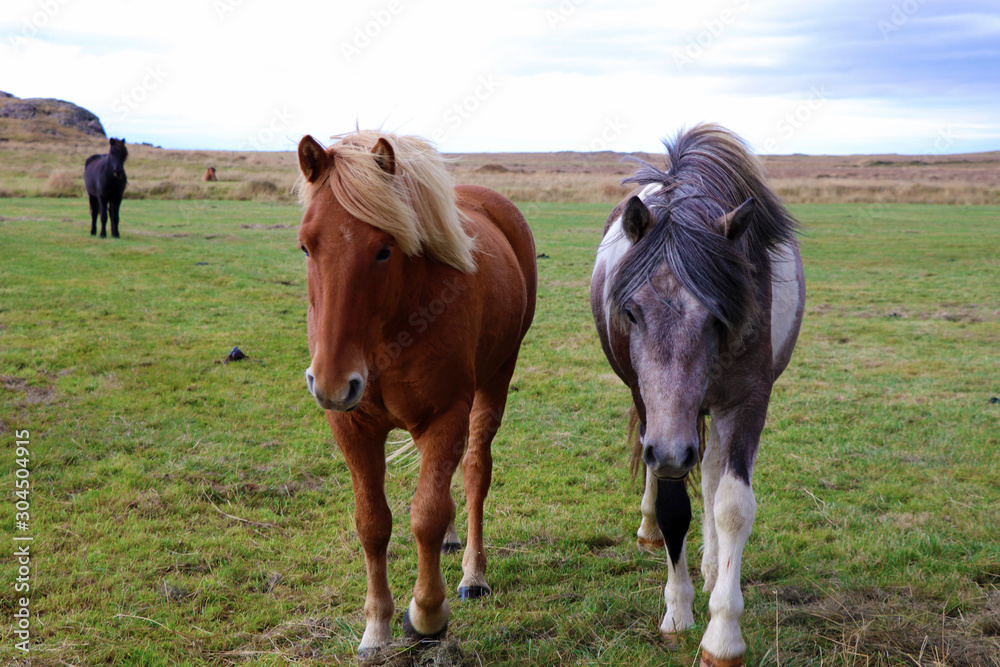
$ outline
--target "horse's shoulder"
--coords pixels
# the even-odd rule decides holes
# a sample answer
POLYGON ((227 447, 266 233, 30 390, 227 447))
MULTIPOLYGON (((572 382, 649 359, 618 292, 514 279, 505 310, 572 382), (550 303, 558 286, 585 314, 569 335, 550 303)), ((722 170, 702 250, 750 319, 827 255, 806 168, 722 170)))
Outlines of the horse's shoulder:
POLYGON ((85 162, 85 166, 89 166, 92 163, 99 160, 104 157, 104 155, 98 154, 94 154, 87 158, 85 162))

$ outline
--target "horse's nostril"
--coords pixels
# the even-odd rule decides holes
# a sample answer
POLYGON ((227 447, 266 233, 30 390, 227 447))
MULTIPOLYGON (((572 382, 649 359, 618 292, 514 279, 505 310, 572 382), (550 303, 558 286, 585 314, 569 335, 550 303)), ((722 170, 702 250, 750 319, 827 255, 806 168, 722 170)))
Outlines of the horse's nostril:
POLYGON ((352 403, 358 399, 363 389, 363 380, 359 377, 354 377, 349 382, 349 388, 347 397, 344 403, 352 403))
POLYGON ((643 460, 646 465, 651 466, 655 464, 655 458, 653 449, 651 445, 646 445, 643 449, 643 460))
POLYGON ((315 394, 314 389, 314 383, 315 379, 313 374, 310 368, 306 369, 305 374, 307 386, 311 394, 315 394))
POLYGON ((684 466, 685 468, 690 469, 694 468, 698 463, 699 455, 697 446, 689 446, 685 457, 684 466))

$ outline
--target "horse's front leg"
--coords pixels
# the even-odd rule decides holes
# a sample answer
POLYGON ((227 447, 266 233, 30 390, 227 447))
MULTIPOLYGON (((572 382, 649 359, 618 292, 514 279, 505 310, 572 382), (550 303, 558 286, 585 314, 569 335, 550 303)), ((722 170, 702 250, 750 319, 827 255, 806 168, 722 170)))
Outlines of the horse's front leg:
POLYGON ((120 201, 109 202, 109 215, 111 223, 111 234, 113 238, 119 238, 119 219, 120 201))
POLYGON ((344 455, 351 474, 356 506, 355 513, 356 526, 364 552, 367 577, 367 592, 365 606, 366 627, 358 651, 361 657, 369 656, 391 641, 391 623, 394 607, 387 576, 387 550, 392 528, 392 514, 386 500, 384 488, 385 472, 384 444, 389 428, 363 426, 348 414, 328 412, 327 416, 335 439, 344 455))
POLYGON ((686 546, 686 537, 692 517, 690 500, 683 480, 657 480, 657 487, 655 499, 655 511, 657 523, 665 541, 669 559, 668 579, 664 592, 666 612, 660 627, 661 635, 666 639, 671 640, 679 633, 690 628, 694 625, 692 610, 694 590, 687 567, 686 546))
POLYGON ((442 547, 448 526, 454 521, 455 507, 450 488, 452 477, 462 457, 468 436, 471 402, 459 402, 448 411, 440 415, 421 432, 413 434, 422 455, 418 486, 411 505, 411 527, 416 540, 418 552, 418 574, 413 596, 409 605, 404 624, 407 635, 416 638, 430 638, 442 636, 446 630, 450 612, 440 565, 442 547))
POLYGON ((711 618, 702 641, 702 667, 742 667, 746 646, 742 637, 739 624, 744 608, 744 602, 741 590, 741 566, 744 547, 751 531, 756 512, 756 502, 751 485, 752 469, 766 413, 766 398, 762 406, 744 405, 730 413, 716 418, 713 414, 713 426, 718 425, 720 472, 713 505, 713 511, 717 545, 717 576, 709 601, 711 618))

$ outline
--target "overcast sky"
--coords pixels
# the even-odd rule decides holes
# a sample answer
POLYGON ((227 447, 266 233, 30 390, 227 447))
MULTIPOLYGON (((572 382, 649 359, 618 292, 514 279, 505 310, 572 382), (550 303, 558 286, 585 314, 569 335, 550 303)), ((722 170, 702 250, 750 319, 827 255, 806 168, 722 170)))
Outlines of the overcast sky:
POLYGON ((172 148, 290 150, 306 132, 322 140, 358 125, 429 137, 445 152, 590 150, 659 151, 662 138, 699 121, 717 121, 740 133, 761 153, 949 153, 1000 149, 1000 4, 995 0, 684 0, 506 0, 480 3, 469 0, 355 0, 348 2, 237 0, 4 0, 0 13, 0 88, 19 97, 52 97, 70 100, 98 114, 110 135, 172 148))

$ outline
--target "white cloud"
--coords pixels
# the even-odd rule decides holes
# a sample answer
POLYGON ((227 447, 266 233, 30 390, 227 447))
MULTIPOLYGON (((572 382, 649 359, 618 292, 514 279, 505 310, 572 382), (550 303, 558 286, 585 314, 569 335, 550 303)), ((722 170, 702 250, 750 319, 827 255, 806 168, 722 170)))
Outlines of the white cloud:
POLYGON ((660 138, 703 119, 726 123, 756 146, 787 152, 861 152, 867 150, 918 150, 944 121, 961 134, 955 145, 963 149, 996 148, 998 85, 993 75, 1000 21, 985 3, 960 0, 950 12, 926 2, 886 40, 876 25, 893 7, 852 0, 791 6, 774 0, 709 0, 695 4, 632 0, 611 5, 584 0, 519 0, 481 5, 453 0, 372 0, 351 4, 319 4, 290 0, 278 6, 253 0, 184 0, 158 5, 117 0, 7 0, 1 22, 0 57, 5 89, 18 96, 61 97, 91 109, 119 135, 174 147, 290 149, 305 132, 323 138, 352 129, 356 123, 430 136, 445 150, 658 150, 660 138), (816 90, 824 91, 824 103, 815 109, 816 90))

